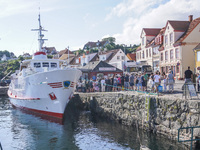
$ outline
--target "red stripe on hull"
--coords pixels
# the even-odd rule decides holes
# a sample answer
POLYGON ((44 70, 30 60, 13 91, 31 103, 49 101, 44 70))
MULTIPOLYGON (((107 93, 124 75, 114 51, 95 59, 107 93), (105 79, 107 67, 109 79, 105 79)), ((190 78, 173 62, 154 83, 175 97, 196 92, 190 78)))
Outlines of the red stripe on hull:
POLYGON ((14 107, 20 108, 20 109, 29 111, 39 114, 45 115, 50 117, 54 117, 59 119, 63 119, 63 115, 65 114, 52 112, 45 111, 34 109, 29 108, 20 106, 17 106, 11 103, 14 107))

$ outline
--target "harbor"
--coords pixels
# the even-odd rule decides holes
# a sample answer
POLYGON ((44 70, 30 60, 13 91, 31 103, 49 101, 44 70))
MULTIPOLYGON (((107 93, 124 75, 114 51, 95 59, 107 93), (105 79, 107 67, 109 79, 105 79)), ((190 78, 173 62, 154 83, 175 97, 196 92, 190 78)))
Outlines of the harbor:
MULTIPOLYGON (((65 119, 62 125, 65 126, 69 120, 75 120, 81 116, 81 111, 83 114, 88 113, 93 116, 91 117, 97 118, 103 121, 107 122, 111 122, 113 123, 107 126, 111 126, 114 124, 121 128, 121 126, 130 130, 135 130, 129 132, 136 132, 133 134, 137 134, 137 132, 142 135, 145 134, 148 138, 149 134, 152 136, 165 138, 170 141, 179 145, 183 149, 187 149, 190 143, 178 143, 177 139, 178 135, 178 129, 182 127, 187 127, 194 126, 198 125, 200 121, 199 119, 200 101, 198 98, 188 99, 184 99, 183 92, 181 88, 184 82, 185 81, 176 81, 177 83, 173 94, 169 93, 160 93, 160 95, 152 95, 152 93, 143 93, 136 91, 107 92, 98 92, 84 93, 76 92, 74 96, 70 101, 65 111, 64 118, 65 119), (74 119, 73 114, 76 114, 74 119), (136 130, 137 126, 139 131, 136 130)), ((181 136, 182 140, 187 140, 191 138, 191 131, 181 130, 181 136)), ((142 144, 148 147, 152 147, 144 143, 145 137, 141 136, 139 140, 135 135, 134 139, 142 142, 138 145, 142 144)), ((199 130, 195 130, 193 139, 199 138, 199 130)), ((8 106, 10 105, 7 100, 6 105, 8 106)), ((31 116, 37 118, 39 116, 31 116)), ((195 147, 194 142, 193 143, 193 147, 195 147)), ((4 91, 7 89, 5 86, 4 91)), ((15 111, 21 111, 19 110, 12 110, 15 111)), ((44 121, 49 121, 45 119, 44 121)))
POLYGON ((13 108, 10 103, 8 97, 4 97, 0 96, 0 121, 1 119, 0 128, 0 140, 3 150, 10 149, 67 149, 74 150, 85 149, 90 150, 94 149, 99 150, 108 150, 112 149, 119 150, 139 150, 140 144, 144 145, 148 147, 152 150, 167 150, 171 149, 176 150, 184 150, 184 147, 179 143, 177 141, 171 140, 161 135, 157 135, 150 132, 146 132, 142 130, 139 130, 140 140, 137 137, 137 132, 135 127, 128 126, 105 119, 93 114, 81 105, 81 101, 78 101, 78 99, 73 99, 69 103, 68 111, 65 114, 65 120, 63 125, 43 119, 39 117, 34 115, 28 114, 18 109, 13 108))
POLYGON ((173 0, 149 1, 87 1, 81 2, 59 0, 34 2, 24 1, 17 2, 2 0, 0 33, 0 150, 58 150, 62 149, 69 150, 200 150, 200 31, 199 0, 180 1, 177 6, 173 0))

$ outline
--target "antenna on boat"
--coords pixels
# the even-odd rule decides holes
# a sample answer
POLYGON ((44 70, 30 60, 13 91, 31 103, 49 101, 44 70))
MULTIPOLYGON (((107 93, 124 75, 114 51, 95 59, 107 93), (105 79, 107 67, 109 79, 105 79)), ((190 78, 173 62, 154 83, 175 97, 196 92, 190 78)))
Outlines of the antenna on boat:
POLYGON ((39 25, 39 29, 33 29, 30 31, 38 31, 38 35, 39 47, 39 51, 43 51, 43 47, 42 49, 45 40, 46 40, 48 39, 43 39, 44 35, 43 33, 42 35, 42 31, 47 31, 49 30, 44 30, 42 26, 41 27, 40 13, 40 6, 39 9, 39 17, 38 15, 39 19, 38 17, 39 25))

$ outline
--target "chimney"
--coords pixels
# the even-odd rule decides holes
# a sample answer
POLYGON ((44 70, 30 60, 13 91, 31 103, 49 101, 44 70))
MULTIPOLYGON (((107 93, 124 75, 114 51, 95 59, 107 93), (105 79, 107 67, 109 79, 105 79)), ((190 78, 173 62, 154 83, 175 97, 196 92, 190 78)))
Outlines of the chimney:
POLYGON ((192 22, 193 20, 193 15, 189 15, 189 22, 192 22))

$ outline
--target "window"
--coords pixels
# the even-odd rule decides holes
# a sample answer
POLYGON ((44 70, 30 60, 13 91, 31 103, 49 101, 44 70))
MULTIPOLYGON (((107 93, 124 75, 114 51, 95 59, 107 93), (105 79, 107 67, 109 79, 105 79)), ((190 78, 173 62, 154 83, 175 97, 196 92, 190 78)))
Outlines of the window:
POLYGON ((168 51, 166 51, 165 54, 165 59, 167 62, 168 58, 168 51))
POLYGON ((42 65, 44 67, 49 67, 49 63, 47 62, 43 62, 42 65))
POLYGON ((36 68, 40 68, 41 66, 40 62, 38 63, 34 63, 34 67, 36 68))
POLYGON ((179 59, 180 57, 180 53, 178 48, 176 49, 175 50, 175 55, 176 59, 179 59))
POLYGON ((165 45, 168 45, 168 35, 165 35, 165 45))
POLYGON ((120 56, 117 56, 117 60, 121 59, 120 58, 120 56))
POLYGON ((140 53, 140 60, 141 58, 141 51, 140 53))
POLYGON ((171 61, 174 57, 174 55, 173 50, 170 50, 170 59, 171 61))
POLYGON ((144 45, 144 37, 142 37, 142 45, 144 45))
POLYGON ((142 53, 142 58, 144 58, 144 50, 142 53))
POLYGON ((149 57, 151 57, 151 49, 149 49, 149 57))
POLYGON ((148 48, 146 51, 146 57, 148 57, 148 48))
POLYGON ((161 61, 163 61, 163 53, 161 53, 160 58, 161 61))
POLYGON ((121 56, 121 59, 124 60, 124 56, 121 56))
POLYGON ((170 44, 174 43, 173 42, 173 33, 170 33, 170 44))
POLYGON ((197 54, 197 61, 200 61, 200 51, 198 51, 197 54))
POLYGON ((57 63, 51 63, 51 68, 56 68, 57 67, 57 63))

